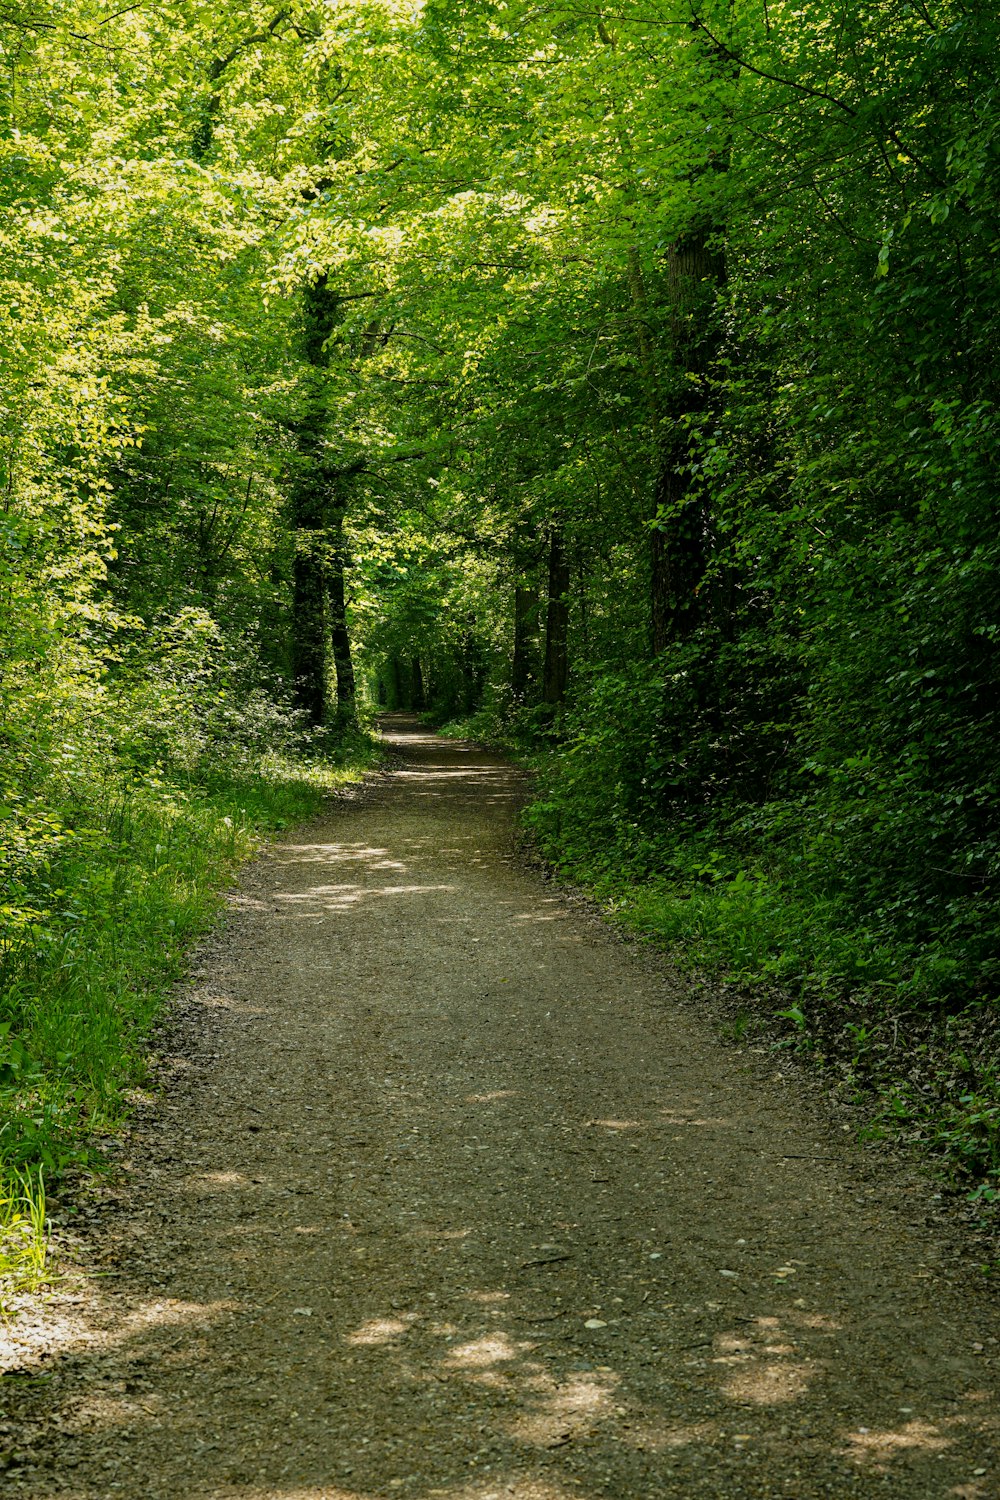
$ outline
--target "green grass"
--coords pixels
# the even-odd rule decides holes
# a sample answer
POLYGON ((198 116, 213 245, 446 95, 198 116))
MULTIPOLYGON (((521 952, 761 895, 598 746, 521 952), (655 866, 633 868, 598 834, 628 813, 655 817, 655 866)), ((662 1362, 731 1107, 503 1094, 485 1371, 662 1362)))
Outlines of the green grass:
POLYGON ((991 1000, 947 1004, 935 992, 933 956, 858 924, 837 900, 774 872, 736 868, 734 852, 724 850, 709 858, 692 843, 661 850, 662 863, 673 866, 670 874, 652 873, 609 850, 571 847, 543 809, 528 812, 529 826, 540 827, 539 850, 567 877, 597 899, 612 919, 668 951, 675 964, 721 979, 738 1008, 734 1020, 721 1019, 721 1032, 727 1040, 792 1050, 811 1065, 825 1069, 861 1107, 873 1130, 907 1140, 939 1162, 946 1181, 984 1209, 1000 1200, 1000 1016, 991 1000))
POLYGON ((46 1199, 43 1173, 14 1170, 0 1178, 0 1317, 8 1316, 12 1297, 37 1290, 46 1281, 48 1253, 46 1226, 46 1199))
POLYGON ((271 833, 316 813, 329 793, 359 778, 376 757, 370 742, 358 741, 345 765, 271 763, 251 772, 207 775, 200 781, 151 775, 111 784, 62 819, 68 827, 57 849, 18 889, 19 905, 8 904, 0 954, 0 1284, 30 1283, 38 1274, 39 1214, 44 1214, 44 1186, 72 1167, 100 1162, 94 1139, 115 1132, 128 1114, 132 1093, 148 1080, 147 1045, 150 1028, 172 987, 183 974, 193 943, 212 925, 235 872, 271 833))

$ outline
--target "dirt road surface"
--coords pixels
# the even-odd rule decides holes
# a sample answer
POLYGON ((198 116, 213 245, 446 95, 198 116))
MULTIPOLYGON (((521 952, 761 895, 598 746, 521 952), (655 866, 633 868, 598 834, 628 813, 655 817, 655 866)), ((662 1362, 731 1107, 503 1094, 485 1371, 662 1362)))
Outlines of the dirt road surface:
POLYGON ((996 1313, 987 1285, 956 1264, 924 1219, 934 1184, 863 1153, 809 1091, 775 1076, 781 1060, 721 1046, 656 957, 631 949, 512 857, 513 814, 521 778, 494 756, 390 720, 402 761, 369 797, 291 835, 250 870, 171 1030, 170 1088, 136 1127, 125 1193, 97 1213, 82 1259, 48 1307, 6 1330, 8 1375, 0 1385, 1 1486, 11 1497, 153 1500, 550 1500, 860 1496, 981 1500, 999 1495, 996 1313))

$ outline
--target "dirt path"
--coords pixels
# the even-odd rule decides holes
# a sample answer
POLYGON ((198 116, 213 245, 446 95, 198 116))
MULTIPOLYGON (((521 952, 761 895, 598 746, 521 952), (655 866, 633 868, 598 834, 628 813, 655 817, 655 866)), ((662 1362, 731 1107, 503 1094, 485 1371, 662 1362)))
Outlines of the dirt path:
POLYGON ((9 1444, 5 1490, 14 1496, 340 1500, 567 1500, 571 1497, 985 1497, 998 1495, 996 1314, 920 1227, 931 1186, 896 1184, 764 1061, 718 1047, 652 960, 633 952, 508 857, 517 775, 493 757, 395 722, 392 732, 406 760, 373 796, 280 845, 251 872, 178 1029, 174 1086, 136 1134, 127 1202, 102 1215, 103 1253, 35 1323, 17 1324, 9 1341, 14 1374, 0 1385, 0 1449, 9 1444))

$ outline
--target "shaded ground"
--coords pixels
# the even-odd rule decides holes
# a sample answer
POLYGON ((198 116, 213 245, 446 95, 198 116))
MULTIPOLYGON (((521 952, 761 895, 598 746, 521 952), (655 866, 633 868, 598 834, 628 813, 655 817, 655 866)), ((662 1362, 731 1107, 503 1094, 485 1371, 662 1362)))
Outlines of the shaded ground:
POLYGON ((785 1496, 997 1496, 997 1319, 984 1291, 968 1286, 922 1221, 930 1188, 865 1157, 769 1062, 719 1048, 652 959, 629 949, 508 857, 519 776, 496 758, 394 719, 388 726, 404 761, 371 798, 291 837, 253 868, 172 1035, 172 1087, 136 1132, 125 1201, 101 1211, 85 1262, 46 1311, 12 1329, 0 1400, 10 1495, 241 1500, 469 1500, 785 1496))

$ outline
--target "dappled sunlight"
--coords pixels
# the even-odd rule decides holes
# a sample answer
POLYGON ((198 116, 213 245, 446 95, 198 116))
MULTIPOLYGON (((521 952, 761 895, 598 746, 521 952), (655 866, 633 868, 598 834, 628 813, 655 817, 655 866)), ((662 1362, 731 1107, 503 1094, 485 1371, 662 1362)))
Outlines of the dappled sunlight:
POLYGON ((403 769, 393 772, 393 777, 403 781, 464 779, 472 777, 479 779, 492 776, 494 779, 506 781, 510 779, 512 773, 508 767, 494 763, 469 764, 456 768, 446 763, 421 762, 420 769, 403 769))
POLYGON ((861 1428, 847 1435, 841 1454, 859 1464, 883 1471, 892 1460, 916 1451, 928 1455, 942 1452, 950 1446, 952 1440, 942 1434, 937 1426, 924 1420, 909 1420, 892 1429, 873 1429, 861 1428))
POLYGON ((403 896, 450 893, 454 892, 454 887, 446 884, 385 886, 371 887, 344 884, 316 886, 306 892, 276 893, 275 900, 292 908, 299 907, 307 908, 305 915, 313 915, 317 909, 330 913, 336 913, 349 910, 360 903, 376 897, 396 898, 403 896))
POLYGON ((301 844, 282 843, 274 853, 273 862, 278 865, 318 862, 329 864, 362 864, 371 870, 405 870, 405 864, 391 856, 388 850, 362 843, 352 844, 301 844))
POLYGON ((199 1003, 204 1009, 211 1010, 215 1009, 224 1011, 235 1010, 245 1013, 264 1013, 248 1006, 243 1002, 228 994, 216 993, 203 993, 198 996, 199 1003))
MULTIPOLYGON (((64 1313, 47 1309, 45 1321, 45 1342, 42 1356, 50 1370, 53 1360, 85 1357, 95 1349, 125 1349, 134 1344, 145 1348, 150 1334, 184 1332, 205 1333, 240 1310, 241 1304, 233 1298, 201 1302, 165 1298, 118 1310, 113 1329, 102 1329, 100 1333, 70 1310, 64 1313)), ((39 1358, 31 1352, 31 1324, 6 1323, 0 1326, 0 1375, 39 1368, 39 1358)), ((111 1290, 101 1286, 100 1293, 111 1290)))
POLYGON ((446 1365, 463 1369, 483 1369, 505 1361, 513 1360, 534 1347, 531 1343, 523 1341, 516 1343, 502 1332, 469 1341, 452 1349, 447 1356, 446 1365))
POLYGON ((461 1330, 457 1324, 451 1322, 433 1321, 426 1324, 427 1330, 433 1337, 450 1341, 460 1336, 461 1330))
POLYGON ((344 1342, 354 1347, 388 1344, 407 1332, 416 1320, 417 1314, 408 1314, 401 1317, 371 1319, 360 1327, 347 1335, 344 1342))
POLYGON ((447 1489, 430 1489, 428 1496, 447 1497, 447 1500, 580 1500, 581 1490, 577 1487, 564 1487, 547 1480, 516 1474, 501 1474, 494 1477, 447 1489))
MULTIPOLYGON (((806 1312, 797 1308, 786 1314, 786 1319, 798 1327, 812 1331, 824 1333, 832 1335, 841 1329, 842 1325, 841 1321, 825 1314, 813 1312, 806 1312)), ((778 1319, 769 1320, 757 1319, 759 1326, 763 1327, 767 1324, 778 1325, 778 1319)))
MULTIPOLYGON (((268 1486, 266 1492, 267 1500, 374 1500, 374 1496, 359 1491, 334 1488, 324 1484, 320 1487, 300 1488, 289 1489, 283 1487, 278 1489, 268 1486)), ((249 1492, 245 1490, 226 1489, 218 1492, 218 1500, 241 1500, 241 1497, 249 1492)), ((261 1492, 260 1487, 255 1485, 253 1491, 254 1500, 260 1500, 261 1492)))
MULTIPOLYGON (((912 1371, 891 1365, 892 1338, 866 1311, 892 1301, 849 1297, 829 1266, 850 1260, 844 1244, 827 1253, 802 1182, 790 1224, 743 1198, 745 1158, 736 1148, 743 1106, 673 1046, 663 1063, 642 1026, 626 1032, 636 999, 577 956, 573 915, 556 896, 533 906, 521 888, 488 882, 478 867, 497 858, 491 833, 474 817, 413 817, 420 795, 492 798, 494 769, 463 753, 460 774, 438 743, 427 766, 386 780, 410 787, 400 821, 372 819, 370 839, 281 848, 264 909, 281 974, 261 1025, 232 1014, 212 1018, 247 1071, 232 1086, 229 1134, 217 1134, 225 1091, 196 1050, 178 1060, 185 1098, 162 1122, 149 1206, 123 1236, 124 1254, 92 1282, 88 1334, 77 1328, 21 1374, 26 1389, 58 1365, 59 1461, 82 1494, 142 1495, 148 1454, 160 1495, 239 1500, 627 1500, 700 1493, 723 1500, 774 1490, 804 1495, 820 1471, 862 1491, 885 1474, 893 1494, 937 1494, 987 1500, 967 1451, 986 1439, 993 1397, 971 1393, 993 1347, 982 1329, 981 1363, 935 1396, 903 1389, 912 1371), (460 1003, 450 1004, 444 974, 459 977, 460 1003), (624 1045, 609 1046, 604 1005, 624 1045), (472 901, 453 899, 472 869, 472 901), (343 917, 359 914, 351 943, 343 917)), ((765 1157, 757 1124, 746 1132, 754 1162, 765 1157)), ((44 1476, 36 1500, 67 1494, 44 1476)))
POLYGON ((423 1238, 446 1241, 460 1241, 469 1238, 472 1233, 470 1228, 441 1229, 431 1226, 421 1226, 417 1225, 410 1231, 413 1235, 423 1238))
POLYGON ((546 1372, 530 1384, 527 1399, 528 1410, 511 1421, 507 1429, 511 1436, 523 1442, 548 1447, 590 1433, 600 1421, 614 1413, 614 1390, 621 1377, 610 1373, 589 1372, 573 1375, 560 1382, 546 1372))
POLYGON ((186 1186, 209 1192, 216 1190, 248 1189, 255 1185, 250 1177, 239 1171, 211 1171, 198 1173, 186 1179, 186 1186))
MULTIPOLYGON (((813 1374, 813 1368, 805 1363, 782 1363, 762 1361, 735 1371, 723 1382, 722 1391, 729 1399, 737 1403, 767 1406, 792 1402, 805 1395, 813 1374)), ((732 1357, 717 1359, 715 1363, 733 1363, 732 1357)))
POLYGON ((270 856, 270 861, 277 867, 316 863, 328 864, 349 863, 371 864, 373 868, 378 867, 380 861, 387 860, 390 868, 403 867, 393 860, 387 850, 364 844, 351 845, 338 843, 301 844, 282 842, 275 847, 270 856))
POLYGON ((824 1366, 817 1360, 802 1356, 795 1339, 783 1331, 781 1320, 773 1317, 760 1317, 744 1330, 720 1333, 714 1339, 711 1363, 725 1373, 721 1385, 722 1394, 734 1403, 762 1406, 781 1405, 796 1401, 806 1394, 815 1378, 823 1373, 824 1366))
POLYGON ((731 1128, 735 1123, 731 1118, 721 1117, 701 1117, 694 1111, 671 1111, 663 1110, 660 1115, 658 1122, 673 1127, 698 1127, 731 1128))
POLYGON ((115 1337, 115 1342, 122 1343, 150 1330, 164 1328, 187 1328, 201 1331, 210 1330, 222 1319, 239 1310, 241 1305, 237 1299, 220 1299, 209 1302, 188 1302, 176 1299, 165 1299, 148 1303, 124 1313, 119 1333, 115 1337))

